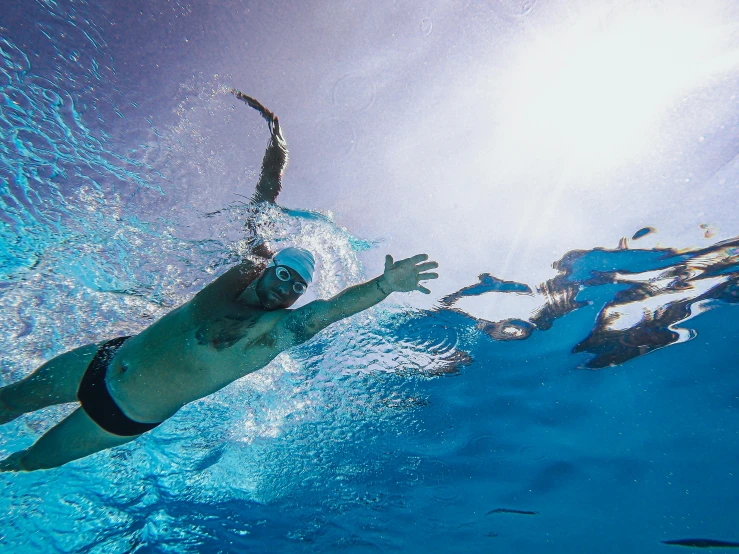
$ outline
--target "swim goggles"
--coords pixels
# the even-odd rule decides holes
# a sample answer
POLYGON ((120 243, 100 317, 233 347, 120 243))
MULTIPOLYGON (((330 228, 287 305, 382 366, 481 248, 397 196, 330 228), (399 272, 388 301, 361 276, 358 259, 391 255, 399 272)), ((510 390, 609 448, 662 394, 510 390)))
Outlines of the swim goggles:
MULTIPOLYGON (((276 266, 275 271, 276 275, 278 279, 284 282, 290 281, 292 278, 289 271, 286 267, 282 266, 276 266)), ((307 285, 301 282, 295 281, 292 286, 293 291, 297 294, 303 294, 307 289, 307 285)))

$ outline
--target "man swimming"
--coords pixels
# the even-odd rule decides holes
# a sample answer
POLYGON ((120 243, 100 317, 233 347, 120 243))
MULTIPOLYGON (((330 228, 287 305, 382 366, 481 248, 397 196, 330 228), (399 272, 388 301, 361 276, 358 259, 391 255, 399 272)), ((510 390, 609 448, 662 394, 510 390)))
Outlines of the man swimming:
MULTIPOLYGON (((246 259, 217 278, 192 298, 137 335, 84 346, 54 357, 21 381, 0 389, 0 423, 6 423, 25 413, 59 403, 80 402, 80 406, 27 449, 13 454, 0 463, 2 471, 28 471, 53 468, 105 449, 121 445, 158 426, 186 404, 213 393, 237 379, 264 367, 281 352, 304 342, 330 324, 376 305, 393 292, 430 291, 420 283, 439 276, 429 271, 439 266, 423 254, 395 262, 388 254, 382 276, 348 288, 332 298, 311 302, 297 309, 290 309, 312 283, 315 261, 310 251, 291 247, 274 254, 263 243, 253 250, 254 260, 246 259)), ((277 117, 252 98, 232 90, 236 97, 258 110, 269 123, 271 135, 253 202, 274 202, 281 189, 281 178, 287 162, 287 150, 277 117)))

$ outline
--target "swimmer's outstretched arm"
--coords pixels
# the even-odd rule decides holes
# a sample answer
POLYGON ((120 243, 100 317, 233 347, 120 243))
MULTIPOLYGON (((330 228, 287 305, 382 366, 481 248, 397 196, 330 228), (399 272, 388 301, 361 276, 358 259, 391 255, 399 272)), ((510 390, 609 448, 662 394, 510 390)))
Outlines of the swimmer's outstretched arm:
POLYGON ((252 198, 252 202, 260 202, 264 201, 274 203, 281 190, 281 180, 288 163, 288 153, 287 144, 282 134, 280 125, 277 116, 253 98, 234 89, 230 91, 240 100, 260 112, 269 125, 271 137, 262 162, 260 177, 254 194, 252 198))
POLYGON ((426 294, 431 292, 420 282, 438 278, 438 273, 428 271, 438 267, 438 263, 428 260, 427 254, 420 254, 394 263, 391 255, 386 256, 384 273, 380 276, 364 283, 350 287, 328 300, 317 300, 291 312, 284 320, 285 327, 295 338, 297 344, 306 341, 322 329, 335 322, 367 309, 382 301, 393 292, 408 292, 417 290, 426 294))

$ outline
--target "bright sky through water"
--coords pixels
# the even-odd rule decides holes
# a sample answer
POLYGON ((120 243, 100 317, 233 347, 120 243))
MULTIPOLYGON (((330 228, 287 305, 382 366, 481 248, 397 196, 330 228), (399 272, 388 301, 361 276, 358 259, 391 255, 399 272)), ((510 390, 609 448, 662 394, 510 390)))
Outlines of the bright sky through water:
MULTIPOLYGON (((536 152, 536 159, 548 172, 566 167, 566 177, 585 179, 637 163, 659 151, 658 143, 668 140, 669 120, 681 100, 704 87, 714 84, 727 72, 737 67, 739 53, 727 40, 725 25, 698 10, 677 9, 668 14, 652 9, 613 14, 597 7, 568 25, 546 30, 514 57, 507 77, 501 110, 505 113, 501 136, 505 137, 501 163, 508 159, 514 172, 531 161, 530 153, 536 152)), ((717 106, 718 110, 724 111, 730 106, 717 106)))

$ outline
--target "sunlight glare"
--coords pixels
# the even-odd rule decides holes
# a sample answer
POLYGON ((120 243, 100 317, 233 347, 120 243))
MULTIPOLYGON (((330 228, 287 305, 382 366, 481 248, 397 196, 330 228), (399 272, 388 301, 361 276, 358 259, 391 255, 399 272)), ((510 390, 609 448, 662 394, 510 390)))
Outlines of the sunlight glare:
POLYGON ((711 79, 737 67, 737 53, 727 49, 727 30, 696 7, 696 11, 674 10, 669 13, 632 9, 626 14, 593 12, 563 27, 541 35, 515 59, 506 82, 506 89, 500 109, 504 113, 503 134, 507 153, 529 164, 533 152, 541 163, 567 167, 571 176, 597 173, 637 161, 641 157, 655 152, 655 143, 662 139, 660 125, 685 96, 711 79))

